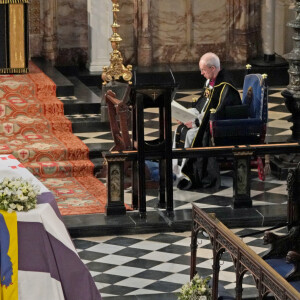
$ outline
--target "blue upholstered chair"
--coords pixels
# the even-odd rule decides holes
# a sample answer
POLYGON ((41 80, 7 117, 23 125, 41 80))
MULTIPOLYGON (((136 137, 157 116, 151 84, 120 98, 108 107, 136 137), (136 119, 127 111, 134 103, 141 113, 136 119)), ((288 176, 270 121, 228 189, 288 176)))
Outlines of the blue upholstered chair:
MULTIPOLYGON (((266 75, 256 74, 249 74, 245 76, 243 88, 242 105, 232 106, 225 107, 225 119, 216 119, 216 114, 211 111, 210 124, 210 131, 212 143, 215 146, 241 145, 260 144, 265 143, 268 117, 268 88, 266 84, 266 75)), ((265 180, 264 167, 264 159, 260 157, 256 157, 251 162, 251 167, 258 167, 258 175, 261 180, 265 180)), ((224 165, 229 165, 226 161, 224 165)))
POLYGON ((265 142, 268 114, 268 87, 266 86, 266 82, 263 75, 259 74, 250 74, 245 76, 243 90, 242 105, 236 106, 229 106, 225 108, 225 119, 219 120, 215 119, 215 114, 211 112, 210 131, 213 142, 216 146, 248 144, 260 144, 265 142))

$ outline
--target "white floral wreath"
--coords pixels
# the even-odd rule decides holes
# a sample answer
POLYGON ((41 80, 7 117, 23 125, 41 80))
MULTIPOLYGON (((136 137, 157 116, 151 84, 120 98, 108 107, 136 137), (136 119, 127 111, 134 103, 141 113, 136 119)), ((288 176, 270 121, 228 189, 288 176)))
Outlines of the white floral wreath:
POLYGON ((40 193, 40 187, 32 184, 32 183, 21 178, 4 178, 0 183, 0 209, 10 212, 15 211, 27 211, 36 207, 37 201, 37 197, 40 193))

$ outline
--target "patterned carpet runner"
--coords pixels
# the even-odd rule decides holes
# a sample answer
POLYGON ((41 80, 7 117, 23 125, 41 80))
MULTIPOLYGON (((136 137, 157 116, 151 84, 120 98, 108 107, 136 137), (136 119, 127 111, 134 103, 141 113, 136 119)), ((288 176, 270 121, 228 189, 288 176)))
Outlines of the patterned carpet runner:
POLYGON ((22 75, 0 75, 0 137, 1 141, 0 148, 0 154, 12 154, 42 182, 55 195, 60 211, 64 215, 72 215, 98 213, 103 213, 106 200, 106 189, 103 183, 93 176, 94 166, 90 160, 88 147, 78 138, 72 134, 71 122, 64 117, 63 104, 56 97, 56 85, 43 72, 32 63, 29 64, 30 73, 22 75))

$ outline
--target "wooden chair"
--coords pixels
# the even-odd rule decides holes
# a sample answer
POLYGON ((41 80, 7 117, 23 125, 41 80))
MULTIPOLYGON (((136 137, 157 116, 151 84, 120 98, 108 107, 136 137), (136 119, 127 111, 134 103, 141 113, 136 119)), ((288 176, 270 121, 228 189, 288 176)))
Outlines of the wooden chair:
MULTIPOLYGON (((114 142, 114 146, 109 151, 115 151, 138 150, 138 144, 135 138, 134 140, 130 132, 131 112, 129 108, 130 91, 130 87, 128 87, 125 92, 122 100, 117 99, 116 92, 115 94, 112 90, 108 90, 105 95, 106 100, 108 109, 108 113, 110 124, 111 131, 113 138, 114 142)), ((139 174, 138 168, 139 166, 136 161, 130 162, 124 161, 124 177, 131 177, 132 193, 132 203, 134 209, 138 208, 138 186, 139 174)), ((158 182, 153 182, 153 172, 157 172, 153 165, 156 163, 150 161, 146 161, 144 173, 145 173, 146 185, 145 190, 147 187, 154 188, 152 187, 158 188, 158 182)), ((145 143, 145 147, 148 145, 145 143)), ((161 177, 156 175, 155 177, 161 177)))
POLYGON ((121 151, 128 150, 132 149, 132 144, 129 132, 129 120, 130 114, 128 106, 125 101, 129 96, 130 92, 130 88, 129 86, 125 93, 123 100, 116 99, 116 94, 112 90, 108 90, 105 96, 108 108, 108 112, 111 130, 115 145, 109 151, 121 151))

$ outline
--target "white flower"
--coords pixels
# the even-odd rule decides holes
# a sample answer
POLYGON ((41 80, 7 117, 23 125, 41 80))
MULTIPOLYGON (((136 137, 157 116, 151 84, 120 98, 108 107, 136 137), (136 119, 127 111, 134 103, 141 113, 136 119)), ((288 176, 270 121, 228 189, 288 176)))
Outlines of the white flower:
POLYGON ((18 204, 17 203, 16 207, 18 211, 22 211, 23 210, 23 206, 18 204))
POLYGON ((211 287, 210 289, 208 282, 209 284, 210 277, 204 278, 198 276, 200 275, 196 274, 192 280, 190 282, 183 285, 180 292, 178 296, 178 300, 194 300, 198 299, 203 300, 210 300, 212 295, 211 287))
POLYGON ((10 208, 14 210, 15 208, 16 210, 16 205, 14 203, 10 203, 9 206, 10 208))
POLYGON ((28 197, 23 195, 18 199, 23 202, 24 202, 28 200, 28 197))
POLYGON ((10 187, 5 187, 4 191, 4 195, 10 196, 12 193, 10 189, 8 188, 10 187))
POLYGON ((19 188, 21 186, 21 182, 17 181, 16 180, 14 184, 16 188, 19 188))
POLYGON ((28 197, 35 197, 36 193, 35 193, 32 191, 28 193, 28 197))
POLYGON ((21 211, 25 210, 26 211, 32 208, 36 207, 37 200, 37 196, 40 192, 40 188, 35 186, 31 183, 20 178, 15 179, 15 178, 10 179, 5 177, 1 183, 0 181, 0 209, 12 212, 14 210, 21 211))

